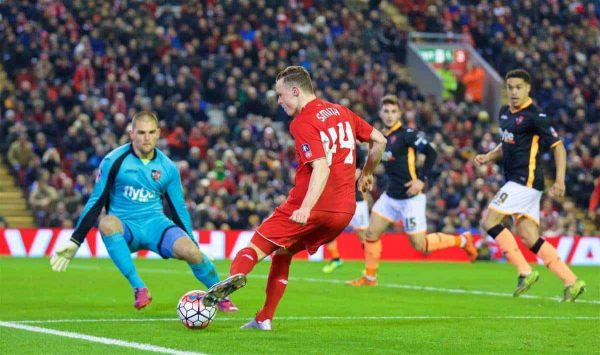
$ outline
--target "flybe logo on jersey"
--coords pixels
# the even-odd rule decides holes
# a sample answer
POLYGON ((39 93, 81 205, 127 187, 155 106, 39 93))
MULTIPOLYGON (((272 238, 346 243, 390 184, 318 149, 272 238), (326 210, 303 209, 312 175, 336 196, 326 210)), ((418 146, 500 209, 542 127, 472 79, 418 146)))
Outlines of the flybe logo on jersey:
POLYGON ((514 134, 513 133, 508 131, 501 128, 500 129, 500 133, 502 141, 509 144, 515 144, 514 138, 514 134))
POLYGON ((326 108, 318 112, 316 116, 317 118, 318 119, 323 122, 328 118, 335 115, 340 116, 341 116, 340 112, 336 108, 330 107, 331 108, 326 108))
POLYGON ((125 186, 123 195, 133 201, 146 202, 150 200, 154 199, 156 194, 154 192, 147 190, 143 188, 137 188, 137 189, 132 186, 125 186))

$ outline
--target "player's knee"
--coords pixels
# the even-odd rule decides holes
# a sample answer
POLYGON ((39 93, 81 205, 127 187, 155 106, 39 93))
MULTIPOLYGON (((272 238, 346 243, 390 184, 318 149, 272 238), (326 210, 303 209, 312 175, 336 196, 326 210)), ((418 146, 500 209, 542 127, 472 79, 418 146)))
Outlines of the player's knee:
POLYGON ((409 239, 411 244, 414 249, 421 252, 425 252, 426 251, 425 244, 425 238, 419 235, 410 235, 409 239))
POLYGON ((255 233, 247 247, 254 249, 258 256, 260 261, 265 256, 270 254, 275 251, 280 247, 262 237, 256 233, 255 233))
POLYGON ((366 230, 364 229, 360 229, 355 231, 360 241, 363 242, 366 240, 366 230))
POLYGON ((178 238, 173 245, 173 254, 175 258, 184 260, 192 264, 197 264, 201 262, 204 257, 197 246, 188 238, 178 238))
POLYGON ((485 218, 481 223, 481 227, 486 231, 487 231, 499 224, 497 221, 492 220, 489 218, 485 218))
POLYGON ((201 263, 204 257, 198 248, 190 248, 188 255, 188 260, 185 260, 193 264, 196 264, 201 263))
POLYGON ((283 248, 278 248, 274 253, 274 257, 277 256, 282 256, 286 257, 288 256, 292 256, 294 250, 283 248))
POLYGON ((115 216, 111 215, 107 215, 100 220, 99 224, 99 228, 102 236, 104 237, 112 235, 116 233, 123 232, 121 221, 115 216))
POLYGON ((286 249, 282 248, 275 252, 275 253, 272 259, 272 263, 277 264, 288 264, 292 261, 293 254, 286 249))
POLYGON ((380 237, 380 233, 377 233, 373 231, 370 229, 368 229, 365 234, 365 240, 369 242, 376 242, 380 237))

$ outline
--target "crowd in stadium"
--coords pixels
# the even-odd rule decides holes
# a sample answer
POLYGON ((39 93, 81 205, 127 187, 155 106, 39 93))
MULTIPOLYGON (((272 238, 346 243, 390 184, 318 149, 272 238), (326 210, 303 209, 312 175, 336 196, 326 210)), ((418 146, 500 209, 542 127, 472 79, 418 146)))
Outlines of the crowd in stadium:
MULTIPOLYGON (((0 4, 0 44, 3 68, 15 86, 0 93, 0 150, 9 162, 19 184, 25 190, 39 226, 73 227, 93 187, 96 170, 105 153, 128 141, 127 124, 133 113, 143 109, 155 111, 162 121, 162 136, 158 146, 179 164, 188 205, 196 228, 221 229, 254 229, 285 197, 294 180, 295 154, 287 126, 289 119, 278 106, 273 86, 276 73, 291 64, 304 65, 312 74, 320 97, 346 105, 381 129, 377 113, 379 100, 387 93, 399 95, 406 125, 423 130, 439 152, 434 179, 427 190, 429 228, 450 233, 471 229, 479 232, 479 221, 485 207, 503 182, 500 168, 495 165, 477 169, 470 162, 475 153, 489 151, 500 141, 493 131, 497 114, 485 112, 475 100, 449 98, 441 104, 419 94, 402 69, 407 37, 372 0, 368 8, 351 8, 342 1, 292 1, 288 7, 278 6, 276 1, 189 1, 178 7, 160 6, 151 1, 71 2, 69 7, 58 1, 0 4)), ((591 192, 600 175, 600 6, 599 2, 528 0, 519 2, 465 1, 396 1, 395 6, 407 16, 412 27, 417 31, 463 33, 500 75, 519 66, 533 74, 533 98, 550 115, 568 150, 567 194, 573 202, 559 204, 546 197, 542 201, 542 227, 552 234, 581 234, 582 222, 575 217, 575 207, 587 209, 591 192)), ((551 175, 553 159, 550 152, 544 156, 551 175)), ((382 191, 385 180, 379 178, 374 198, 382 191)), ((589 214, 600 221, 599 208, 589 214)))

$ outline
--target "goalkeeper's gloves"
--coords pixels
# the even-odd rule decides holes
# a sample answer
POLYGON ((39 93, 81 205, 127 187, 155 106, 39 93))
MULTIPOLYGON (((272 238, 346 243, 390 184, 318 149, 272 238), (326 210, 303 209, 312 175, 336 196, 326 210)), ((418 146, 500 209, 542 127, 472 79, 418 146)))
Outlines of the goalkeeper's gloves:
POLYGON ((65 272, 71 260, 74 256, 79 248, 79 245, 70 240, 64 243, 56 250, 55 254, 51 257, 50 262, 52 270, 56 272, 65 272))

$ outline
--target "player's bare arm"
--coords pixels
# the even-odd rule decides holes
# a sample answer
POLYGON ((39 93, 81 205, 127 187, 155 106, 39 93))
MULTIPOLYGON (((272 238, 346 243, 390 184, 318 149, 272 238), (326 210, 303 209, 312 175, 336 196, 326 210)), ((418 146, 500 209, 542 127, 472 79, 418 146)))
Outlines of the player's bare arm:
POLYGON ((552 148, 555 161, 556 169, 556 179, 554 183, 549 190, 549 194, 553 197, 558 198, 564 196, 565 190, 566 159, 567 155, 564 145, 561 143, 557 144, 552 148))
MULTIPOLYGON (((437 153, 434 147, 429 143, 419 145, 421 148, 420 152, 426 156, 426 158, 422 168, 422 175, 426 180, 430 176, 432 168, 437 158, 437 153)), ((425 185, 425 181, 419 178, 415 178, 403 185, 408 188, 406 192, 408 196, 415 196, 419 194, 423 191, 425 185)))
POLYGON ((306 223, 314 206, 323 192, 325 185, 329 176, 330 171, 326 158, 322 158, 310 162, 313 169, 311 175, 307 192, 299 209, 295 210, 290 217, 291 220, 297 223, 304 224, 306 223))
POLYGON ((485 154, 479 154, 475 156, 474 161, 476 167, 479 167, 488 163, 497 161, 497 160, 501 159, 503 155, 502 144, 500 144, 497 146, 491 151, 485 154))
POLYGON ((368 157, 364 165, 361 177, 359 179, 359 186, 361 191, 364 192, 371 191, 373 187, 373 171, 380 161, 386 146, 387 140, 383 134, 374 128, 369 138, 369 148, 368 157))

